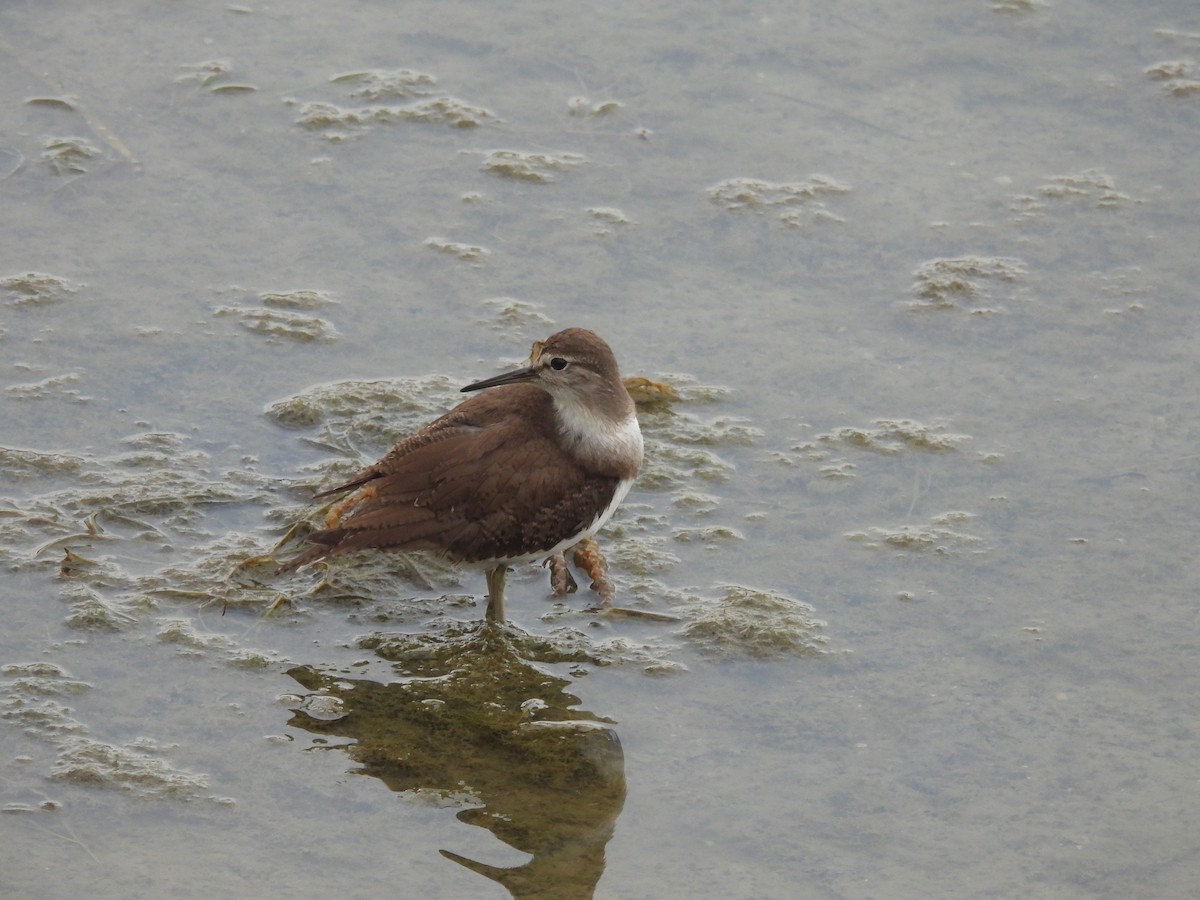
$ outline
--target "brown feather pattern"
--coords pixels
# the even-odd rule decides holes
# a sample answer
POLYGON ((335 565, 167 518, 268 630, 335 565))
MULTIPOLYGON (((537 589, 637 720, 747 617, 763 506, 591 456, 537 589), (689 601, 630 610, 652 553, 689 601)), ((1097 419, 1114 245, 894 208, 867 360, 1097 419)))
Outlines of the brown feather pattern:
POLYGON ((520 383, 494 387, 474 396, 392 448, 388 454, 344 484, 317 496, 330 496, 372 485, 361 502, 353 505, 337 526, 308 535, 314 545, 278 570, 285 573, 322 557, 364 549, 440 551, 455 561, 477 562, 523 558, 549 551, 565 536, 581 532, 609 505, 622 478, 633 476, 627 469, 586 466, 572 459, 564 468, 551 395, 536 385, 520 383), (557 457, 553 470, 538 467, 538 459, 557 457), (513 417, 513 407, 521 408, 526 414, 513 417))

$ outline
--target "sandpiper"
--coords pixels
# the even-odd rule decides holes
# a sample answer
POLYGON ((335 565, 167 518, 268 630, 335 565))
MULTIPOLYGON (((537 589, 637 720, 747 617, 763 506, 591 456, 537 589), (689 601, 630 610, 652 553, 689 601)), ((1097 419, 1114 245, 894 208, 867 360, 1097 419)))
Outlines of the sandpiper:
POLYGON ((355 491, 335 525, 307 535, 314 545, 277 570, 281 574, 322 558, 365 549, 438 552, 453 560, 476 565, 486 570, 489 620, 504 620, 504 584, 509 565, 553 556, 598 532, 627 494, 642 464, 643 442, 633 402, 622 381, 610 346, 593 331, 571 327, 533 344, 528 366, 467 385, 462 392, 482 391, 395 445, 384 457, 339 486, 315 495, 319 498, 355 491))

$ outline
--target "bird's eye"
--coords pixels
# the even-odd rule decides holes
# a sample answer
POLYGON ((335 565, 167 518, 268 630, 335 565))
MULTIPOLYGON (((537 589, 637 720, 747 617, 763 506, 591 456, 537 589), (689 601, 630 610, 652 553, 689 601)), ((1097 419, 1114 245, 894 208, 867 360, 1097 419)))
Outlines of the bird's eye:
POLYGON ((553 357, 550 362, 550 367, 557 371, 563 371, 568 365, 568 361, 561 357, 553 357))

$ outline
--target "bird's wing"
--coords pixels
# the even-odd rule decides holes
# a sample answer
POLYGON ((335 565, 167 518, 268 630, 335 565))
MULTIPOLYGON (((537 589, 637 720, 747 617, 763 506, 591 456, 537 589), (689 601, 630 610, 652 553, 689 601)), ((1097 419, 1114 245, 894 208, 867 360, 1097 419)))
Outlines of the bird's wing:
POLYGON ((539 469, 537 461, 556 449, 550 439, 524 437, 522 459, 514 459, 500 430, 476 433, 463 429, 406 452, 389 467, 385 458, 365 482, 361 499, 337 526, 310 535, 320 556, 350 552, 359 549, 438 550, 457 560, 472 561, 518 557, 539 552, 592 524, 598 511, 606 508, 616 487, 617 479, 593 475, 580 468, 539 469))
POLYGON ((512 558, 536 554, 593 523, 597 512, 608 507, 618 483, 617 478, 597 475, 578 466, 539 466, 539 461, 558 453, 552 426, 531 431, 507 417, 503 400, 551 403, 547 394, 532 386, 516 385, 495 388, 467 401, 392 448, 387 455, 346 483, 317 496, 357 491, 338 525, 308 535, 313 545, 279 570, 292 570, 322 557, 367 549, 439 551, 456 560, 471 561, 512 558), (518 443, 523 449, 518 457, 511 448, 518 443))

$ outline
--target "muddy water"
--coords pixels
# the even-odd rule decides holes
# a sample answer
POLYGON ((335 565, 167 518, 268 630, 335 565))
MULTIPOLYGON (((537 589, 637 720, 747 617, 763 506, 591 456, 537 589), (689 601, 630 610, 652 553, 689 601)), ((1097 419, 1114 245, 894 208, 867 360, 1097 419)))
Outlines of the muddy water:
POLYGON ((465 5, 19 5, 0 10, 0 186, 7 215, 0 250, 0 601, 0 794, 4 891, 39 896, 238 893, 251 883, 282 895, 717 897, 1187 896, 1196 882, 1196 505, 1195 136, 1200 115, 1200 26, 1189 3, 1159 5, 1154 22, 1120 4, 906 3, 882 8, 688 5, 494 10, 465 5), (536 566, 511 574, 508 628, 480 628, 482 575, 423 558, 358 559, 277 580, 264 554, 315 510, 307 497, 457 400, 456 388, 523 358, 533 340, 575 323, 595 328, 614 346, 625 373, 670 385, 678 397, 641 406, 647 469, 603 539, 625 615, 596 615, 587 588, 558 600, 536 566))

